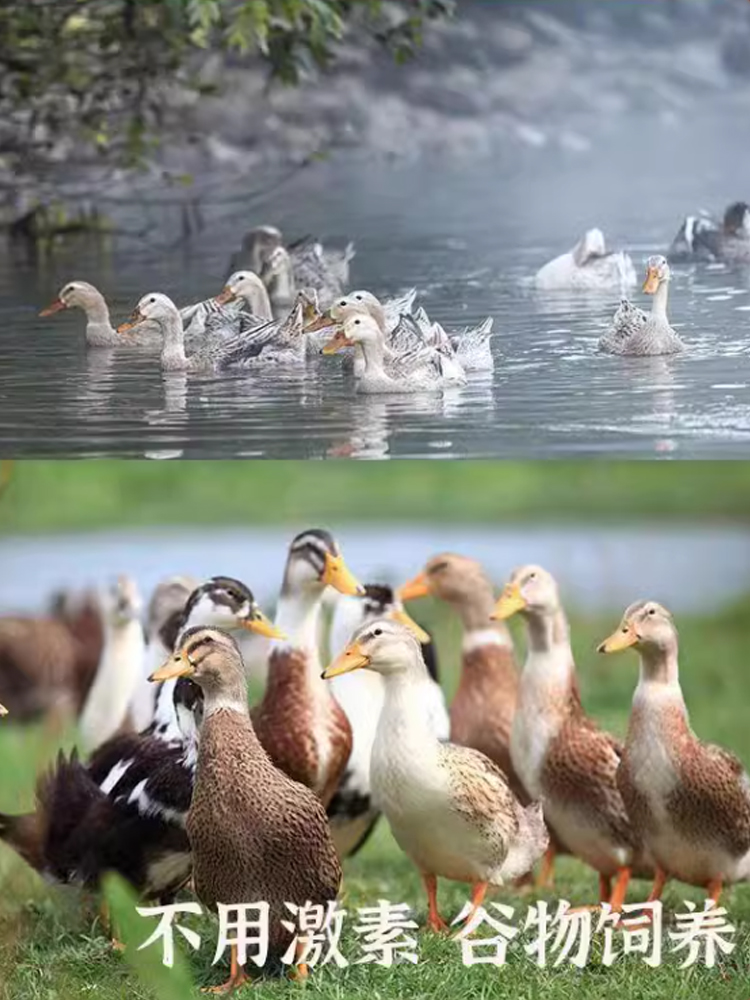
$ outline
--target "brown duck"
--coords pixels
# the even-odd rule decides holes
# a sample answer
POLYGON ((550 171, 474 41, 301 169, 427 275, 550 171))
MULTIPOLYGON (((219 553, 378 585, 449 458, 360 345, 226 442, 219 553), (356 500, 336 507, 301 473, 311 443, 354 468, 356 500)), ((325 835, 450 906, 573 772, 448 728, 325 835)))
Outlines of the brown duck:
POLYGON ((570 852, 600 873, 600 899, 609 902, 614 910, 622 909, 632 871, 646 875, 653 869, 644 861, 641 839, 631 823, 615 778, 622 754, 622 745, 587 717, 580 702, 568 625, 554 578, 539 566, 528 566, 514 572, 496 606, 495 617, 502 621, 519 612, 527 625, 528 649, 520 684, 518 705, 512 728, 511 753, 514 767, 528 794, 543 801, 545 818, 557 840, 570 852))
POLYGON ((510 632, 504 622, 490 622, 495 603, 492 584, 477 561, 456 554, 441 554, 430 560, 422 573, 401 588, 398 595, 405 602, 430 595, 450 605, 460 617, 463 628, 462 656, 459 686, 450 708, 450 738, 452 742, 471 747, 485 754, 503 770, 514 793, 523 803, 530 800, 514 771, 510 753, 510 734, 517 701, 519 676, 510 632))
POLYGON ((277 641, 270 655, 267 683, 263 699, 252 711, 252 721, 258 737, 274 763, 289 776, 313 789, 326 806, 338 787, 351 750, 353 733, 346 715, 321 677, 322 667, 319 657, 320 636, 319 625, 322 600, 327 585, 346 595, 361 595, 365 592, 349 571, 333 537, 326 531, 311 529, 296 536, 290 547, 275 623, 278 630, 288 636, 287 640, 277 641))
POLYGON ((640 678, 635 692, 625 747, 617 774, 618 785, 633 824, 656 861, 656 875, 650 900, 658 899, 669 876, 707 889, 709 898, 718 903, 723 885, 747 879, 750 874, 750 779, 740 760, 723 748, 703 742, 692 732, 679 680, 677 631, 669 611, 654 601, 639 601, 627 608, 619 629, 600 645, 599 652, 610 653, 633 647, 640 655, 640 678))
MULTIPOLYGON (((228 905, 263 901, 269 904, 269 957, 279 960, 292 940, 280 921, 291 919, 284 903, 325 905, 337 898, 341 877, 340 863, 329 832, 326 813, 318 797, 306 787, 294 781, 274 765, 258 739, 248 713, 246 679, 241 655, 233 638, 218 629, 199 628, 186 632, 175 655, 151 676, 154 681, 186 676, 201 687, 205 699, 193 798, 187 818, 187 830, 192 850, 195 891, 203 904, 215 911, 219 902, 228 905)), ((233 945, 230 979, 212 992, 229 992, 249 979, 233 945)))

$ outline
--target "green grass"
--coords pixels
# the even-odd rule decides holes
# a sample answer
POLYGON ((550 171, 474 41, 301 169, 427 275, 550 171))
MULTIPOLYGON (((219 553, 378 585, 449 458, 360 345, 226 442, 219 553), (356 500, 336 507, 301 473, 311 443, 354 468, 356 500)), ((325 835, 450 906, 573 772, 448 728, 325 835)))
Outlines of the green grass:
MULTIPOLYGON (((747 1000, 750 950, 750 886, 737 886, 724 897, 731 919, 738 929, 736 952, 713 969, 680 970, 674 957, 666 957, 662 968, 652 970, 633 958, 604 969, 594 948, 592 962, 583 972, 571 967, 538 969, 525 955, 512 952, 506 969, 462 966, 458 943, 419 933, 420 965, 388 969, 365 966, 318 970, 305 987, 279 980, 262 981, 244 992, 261 1000, 304 993, 324 1000, 421 998, 440 997, 473 1000, 507 996, 519 1000, 602 1000, 609 997, 687 1000, 747 1000)), ((0 1000, 122 1000, 185 1000, 198 993, 197 986, 220 982, 227 968, 211 968, 217 927, 210 917, 198 924, 205 938, 201 953, 185 953, 185 963, 196 988, 184 990, 176 977, 157 987, 154 968, 133 952, 124 956, 112 952, 96 916, 96 901, 73 890, 50 890, 7 849, 0 848, 0 1000)), ((722 743, 750 762, 750 727, 746 724, 750 692, 747 650, 750 646, 750 616, 745 601, 714 618, 680 620, 682 680, 694 727, 702 737, 722 743)), ((599 658, 594 645, 615 627, 615 620, 594 620, 573 616, 573 634, 584 700, 590 712, 613 732, 624 734, 638 666, 633 654, 599 658)), ((425 918, 425 900, 417 873, 393 841, 383 821, 361 854, 346 865, 343 905, 352 910, 383 898, 412 905, 420 922, 425 918)), ((34 773, 54 751, 33 733, 0 726, 0 810, 13 811, 29 804, 34 773)), ((451 696, 456 686, 459 631, 455 620, 428 601, 414 607, 424 624, 433 627, 441 656, 446 691, 451 696)), ((565 858, 558 864, 557 889, 542 898, 567 898, 576 903, 595 901, 597 889, 596 875, 577 862, 565 858)), ((466 887, 442 882, 439 899, 445 916, 454 916, 466 900, 466 887)), ((672 883, 664 896, 668 911, 680 910, 685 899, 701 902, 701 891, 672 883)), ((505 890, 495 898, 516 906, 521 916, 533 898, 505 890)), ((152 922, 128 920, 137 944, 150 935, 152 922)), ((628 899, 635 901, 644 899, 649 886, 634 881, 628 899)), ((349 927, 343 946, 344 953, 356 958, 356 942, 349 927)))
POLYGON ((13 468, 11 482, 0 503, 1 533, 71 531, 115 526, 260 524, 285 522, 446 521, 497 522, 503 520, 610 521, 639 518, 669 521, 687 519, 747 521, 750 517, 750 462, 657 464, 632 462, 538 463, 437 462, 351 463, 275 462, 201 462, 91 461, 87 462, 18 462, 13 468))

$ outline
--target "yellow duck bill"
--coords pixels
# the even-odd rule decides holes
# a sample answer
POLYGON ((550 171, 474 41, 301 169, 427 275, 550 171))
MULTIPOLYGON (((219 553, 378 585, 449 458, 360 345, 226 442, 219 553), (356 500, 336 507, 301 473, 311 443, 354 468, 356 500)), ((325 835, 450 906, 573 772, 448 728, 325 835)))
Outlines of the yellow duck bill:
POLYGON ((151 674, 148 679, 151 682, 159 682, 166 681, 183 677, 189 677, 193 675, 196 670, 185 653, 178 653, 173 656, 160 667, 151 674))
POLYGON ((658 270, 654 268, 649 268, 642 289, 644 293, 653 295, 657 292, 660 284, 660 279, 658 270))
POLYGON ((423 572, 419 574, 411 580, 405 584, 397 591, 397 595, 400 600, 405 602, 425 597, 431 595, 431 587, 427 574, 423 572))
POLYGON ((638 641, 638 636, 634 628, 630 623, 626 623, 601 643, 598 648, 598 652, 605 654, 613 653, 625 650, 635 645, 638 641))
POLYGON ((225 305, 232 302, 237 298, 236 293, 232 290, 230 286, 225 286, 219 294, 214 298, 214 302, 219 305, 225 305))
POLYGON ((521 594, 519 587, 514 585, 508 585, 504 590, 497 602, 493 613, 491 619, 500 621, 508 619, 526 608, 527 603, 521 594))
POLYGON ((324 584, 332 587, 342 594, 348 596, 364 596, 365 590, 347 567, 342 556, 336 556, 326 553, 325 560, 325 567, 321 579, 324 584))
POLYGON ((359 643, 355 642, 348 647, 323 671, 322 675, 323 679, 329 679, 349 673, 359 669, 363 669, 369 666, 370 662, 370 657, 363 652, 359 643))
POLYGON ((123 334, 128 332, 136 327, 145 320, 145 318, 140 311, 141 310, 136 309, 127 320, 117 327, 117 334, 123 334))
POLYGON ((261 636, 272 639, 286 639, 285 633, 278 629, 272 621, 258 609, 253 609, 252 617, 240 618, 237 621, 240 627, 261 636))
POLYGON ((355 342, 346 337, 343 331, 339 331, 322 349, 323 355, 330 355, 335 354, 347 347, 355 347, 355 342))
POLYGON ((425 644, 431 642, 431 636, 403 610, 396 610, 391 613, 392 619, 408 628, 420 644, 425 644))

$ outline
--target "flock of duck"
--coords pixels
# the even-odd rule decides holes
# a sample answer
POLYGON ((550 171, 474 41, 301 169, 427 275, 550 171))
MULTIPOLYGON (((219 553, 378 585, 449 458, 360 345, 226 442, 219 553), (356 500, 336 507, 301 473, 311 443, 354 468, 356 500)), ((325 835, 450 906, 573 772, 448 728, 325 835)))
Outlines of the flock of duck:
MULTIPOLYGON (((215 297, 180 308, 166 295, 155 291, 142 297, 129 320, 114 328, 104 296, 90 283, 74 280, 63 287, 55 301, 41 313, 45 316, 73 307, 86 312, 86 343, 93 348, 125 346, 159 352, 163 371, 230 372, 303 365, 310 355, 341 353, 353 374, 356 391, 364 393, 431 392, 465 384, 471 371, 490 371, 495 367, 491 344, 493 321, 490 317, 478 326, 448 332, 416 305, 416 289, 383 303, 369 291, 347 291, 353 246, 342 252, 329 250, 310 238, 286 247, 280 230, 265 225, 248 232, 233 259, 224 287, 215 297)), ((647 262, 643 292, 654 297, 649 312, 624 298, 599 342, 600 351, 623 356, 675 355, 686 347, 670 324, 667 311, 671 270, 666 256, 652 255, 647 262)), ((573 249, 542 266, 534 280, 539 291, 629 291, 636 283, 636 270, 628 253, 608 251, 601 230, 589 230, 573 249)), ((750 206, 739 201, 728 208, 720 225, 704 214, 686 218, 669 252, 669 260, 719 260, 735 264, 750 264, 750 206)))
MULTIPOLYGON (((539 566, 513 571, 499 598, 478 561, 454 554, 439 554, 400 589, 358 583, 329 532, 310 528, 291 541, 274 622, 261 613, 250 589, 239 580, 218 576, 203 582, 173 576, 157 586, 145 612, 135 584, 125 577, 99 597, 63 593, 46 618, 7 617, 0 620, 0 693, 10 712, 2 724, 61 714, 77 720, 84 759, 64 756, 38 782, 35 812, 0 816, 0 838, 47 878, 94 888, 109 869, 127 879, 142 898, 168 902, 186 888, 207 907, 264 901, 270 905, 270 957, 278 959, 292 938, 281 922, 285 903, 327 904, 340 894, 343 861, 362 848, 381 814, 425 882, 430 930, 447 930, 436 900, 439 877, 469 884, 475 909, 491 887, 518 884, 540 860, 539 886, 550 886, 557 853, 572 854, 599 875, 600 900, 621 911, 631 877, 652 879, 649 901, 658 900, 669 878, 703 887, 715 903, 725 885, 747 879, 750 869, 750 781, 740 761, 726 750, 703 742, 692 732, 679 682, 677 629, 668 610, 653 601, 636 601, 598 650, 609 655, 632 647, 641 663, 625 744, 600 728, 581 703, 566 616, 555 579, 539 566), (453 609, 463 627, 460 679, 453 703, 447 709, 431 639, 403 607, 429 595, 453 609), (520 671, 506 620, 518 614, 526 624, 526 656, 520 671), (260 703, 248 709, 248 678, 266 681, 260 703), (331 659, 324 670, 318 653, 326 637, 331 659)), ((248 978, 233 949, 230 979, 215 991, 235 989, 248 978)), ((297 976, 308 973, 300 957, 297 976)))

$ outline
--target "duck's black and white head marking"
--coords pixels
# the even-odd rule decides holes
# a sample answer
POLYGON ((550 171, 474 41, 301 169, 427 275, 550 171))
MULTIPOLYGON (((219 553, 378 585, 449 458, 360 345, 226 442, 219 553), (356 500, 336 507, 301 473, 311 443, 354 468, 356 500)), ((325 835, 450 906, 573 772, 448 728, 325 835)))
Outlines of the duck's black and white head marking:
POLYGON ((393 588, 387 585, 371 584, 365 584, 365 595, 362 601, 362 622, 375 618, 386 617, 394 608, 396 602, 393 588))
POLYGON ((729 206, 725 212, 724 221, 724 228, 727 234, 735 236, 740 236, 745 237, 750 236, 750 206, 745 202, 736 202, 729 206))
POLYGON ((205 582, 192 592, 185 605, 177 633, 174 638, 172 648, 183 630, 187 627, 205 626, 232 627, 238 617, 248 617, 255 603, 255 599, 251 590, 242 582, 234 578, 223 576, 216 576, 205 582))
POLYGON ((297 535, 290 545, 284 581, 284 591, 305 587, 311 584, 320 584, 326 569, 327 557, 340 557, 340 551, 336 541, 330 533, 322 529, 309 529, 297 535))

